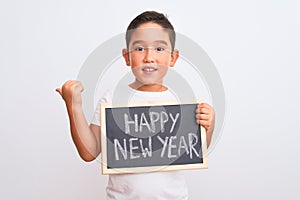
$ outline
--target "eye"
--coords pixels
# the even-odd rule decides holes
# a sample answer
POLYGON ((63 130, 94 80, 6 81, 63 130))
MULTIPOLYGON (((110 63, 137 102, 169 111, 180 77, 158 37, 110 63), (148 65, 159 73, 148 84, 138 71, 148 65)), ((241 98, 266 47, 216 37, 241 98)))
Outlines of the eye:
POLYGON ((161 51, 164 51, 166 49, 162 47, 158 47, 154 49, 159 52, 161 51))
POLYGON ((133 50, 138 51, 144 51, 146 49, 143 47, 137 47, 133 50))

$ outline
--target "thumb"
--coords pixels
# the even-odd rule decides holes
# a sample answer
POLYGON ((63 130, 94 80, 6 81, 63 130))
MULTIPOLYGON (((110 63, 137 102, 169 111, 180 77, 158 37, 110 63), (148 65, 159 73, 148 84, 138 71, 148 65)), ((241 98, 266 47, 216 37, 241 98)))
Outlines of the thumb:
POLYGON ((62 89, 60 88, 56 88, 56 92, 58 92, 62 97, 62 89))

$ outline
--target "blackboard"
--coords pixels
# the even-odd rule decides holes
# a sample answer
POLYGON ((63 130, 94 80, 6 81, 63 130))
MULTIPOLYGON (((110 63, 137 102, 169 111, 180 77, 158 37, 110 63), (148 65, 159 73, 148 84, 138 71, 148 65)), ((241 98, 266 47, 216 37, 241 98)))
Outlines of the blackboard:
POLYGON ((196 123, 195 113, 198 103, 182 104, 178 104, 170 102, 160 102, 148 103, 131 104, 124 106, 117 106, 105 103, 101 103, 101 136, 102 158, 102 174, 134 173, 156 171, 163 171, 187 169, 194 169, 207 168, 206 149, 205 129, 196 123))

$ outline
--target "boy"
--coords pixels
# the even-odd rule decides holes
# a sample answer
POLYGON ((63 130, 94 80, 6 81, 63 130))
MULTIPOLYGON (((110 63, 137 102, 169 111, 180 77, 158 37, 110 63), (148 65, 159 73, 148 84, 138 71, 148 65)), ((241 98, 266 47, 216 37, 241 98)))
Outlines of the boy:
MULTIPOLYGON (((130 102, 140 102, 150 100, 172 100, 176 99, 166 86, 162 84, 168 68, 174 66, 179 56, 179 51, 174 49, 175 41, 175 34, 173 26, 163 14, 152 11, 147 11, 136 17, 129 25, 126 32, 126 41, 127 49, 123 49, 122 54, 127 66, 130 66, 135 79, 129 86, 128 90, 131 94, 130 102)), ((107 199, 187 199, 188 197, 186 184, 181 171, 173 171, 171 172, 160 172, 133 174, 128 174, 110 175, 107 190, 107 199)), ((82 101, 81 94, 83 87, 79 81, 69 80, 62 87, 56 89, 65 101, 70 121, 70 126, 72 138, 82 159, 86 161, 92 161, 101 153, 99 104, 92 122, 89 126, 81 108, 82 101)), ((206 130, 207 145, 211 144, 210 143, 214 127, 214 112, 211 106, 206 103, 200 103, 196 110, 196 122, 202 125, 206 130)), ((112 94, 107 92, 101 101, 104 102, 112 102, 112 94)))

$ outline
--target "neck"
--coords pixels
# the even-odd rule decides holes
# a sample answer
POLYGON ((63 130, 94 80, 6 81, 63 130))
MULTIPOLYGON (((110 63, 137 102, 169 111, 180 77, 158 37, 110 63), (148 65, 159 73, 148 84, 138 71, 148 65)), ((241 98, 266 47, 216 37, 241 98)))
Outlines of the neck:
POLYGON ((161 84, 156 83, 150 84, 140 84, 136 82, 134 82, 129 85, 132 89, 133 89, 141 91, 155 92, 159 92, 166 91, 168 88, 161 84))

